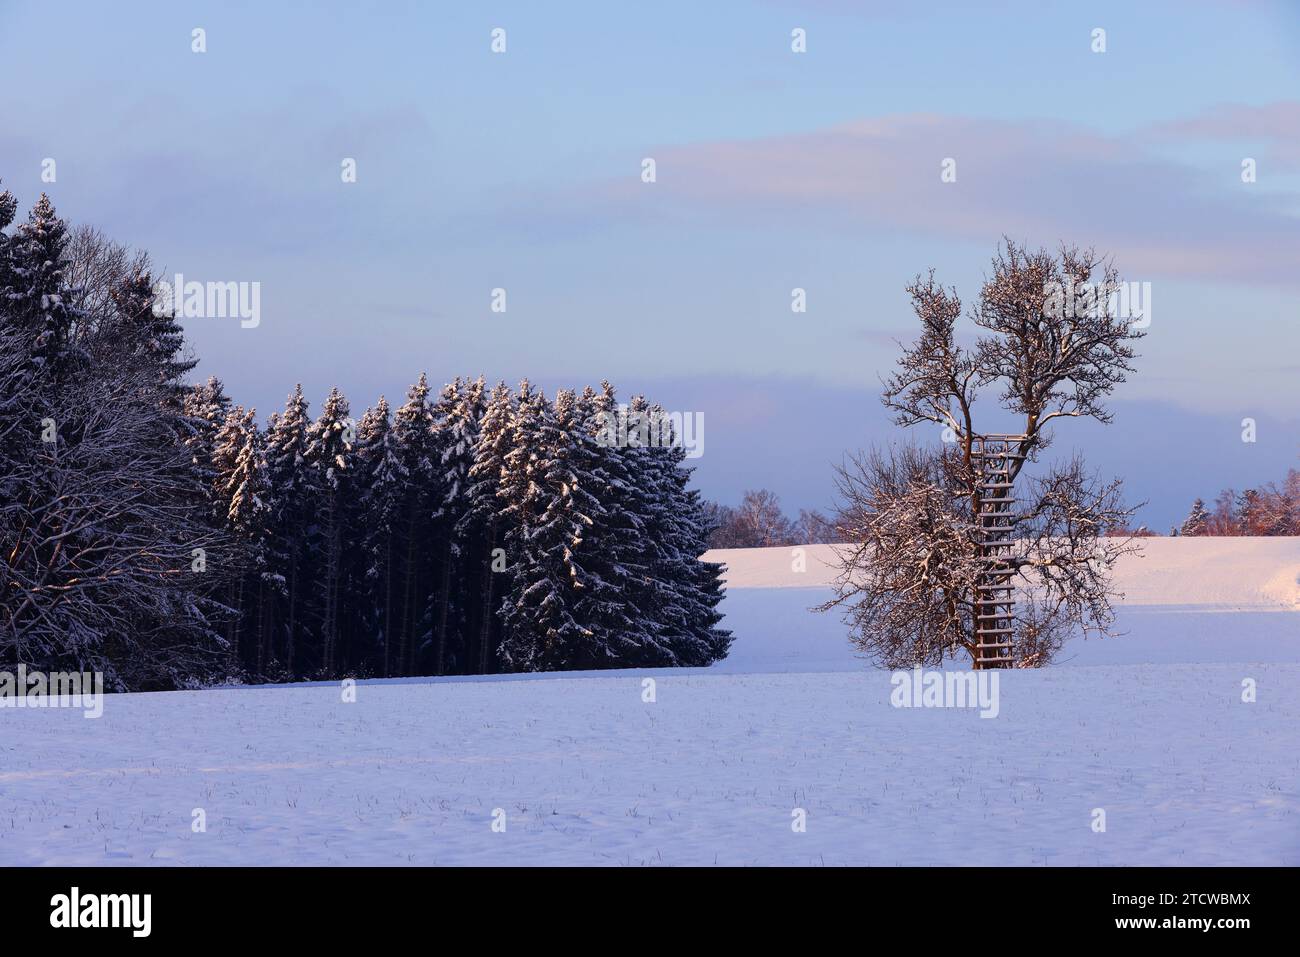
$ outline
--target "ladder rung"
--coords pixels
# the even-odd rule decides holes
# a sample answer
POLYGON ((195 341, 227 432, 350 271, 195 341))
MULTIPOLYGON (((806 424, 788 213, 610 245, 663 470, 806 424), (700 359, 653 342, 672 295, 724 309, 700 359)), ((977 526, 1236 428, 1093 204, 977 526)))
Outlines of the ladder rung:
POLYGON ((1013 634, 1014 630, 1010 628, 1004 628, 990 629, 982 627, 978 629, 978 634, 984 635, 1003 634, 1013 634))

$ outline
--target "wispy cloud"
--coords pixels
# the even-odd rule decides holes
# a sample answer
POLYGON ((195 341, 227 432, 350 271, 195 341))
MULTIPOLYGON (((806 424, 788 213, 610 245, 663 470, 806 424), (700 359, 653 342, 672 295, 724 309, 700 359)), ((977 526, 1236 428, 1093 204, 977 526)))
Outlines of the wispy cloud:
MULTIPOLYGON (((1167 157, 1167 142, 1177 128, 1169 125, 1116 136, 1050 121, 1009 121, 910 113, 860 120, 810 132, 742 140, 724 140, 646 149, 657 161, 658 182, 647 186, 632 176, 532 200, 505 215, 522 223, 556 212, 566 220, 608 226, 650 219, 701 227, 841 228, 859 233, 901 233, 991 244, 1002 235, 1049 246, 1065 240, 1094 246, 1116 257, 1127 277, 1176 276, 1266 284, 1291 284, 1300 281, 1294 265, 1300 252, 1300 219, 1292 213, 1297 195, 1259 191, 1239 181, 1235 170, 1213 170, 1167 157), (956 161, 956 182, 941 182, 941 164, 948 158, 956 161)), ((1274 113, 1248 117, 1212 116, 1189 122, 1186 129, 1231 132, 1233 121, 1251 129, 1262 128, 1270 117, 1292 120, 1293 106, 1280 105, 1274 113)))
POLYGON ((1237 104, 1222 105, 1193 118, 1157 125, 1152 132, 1164 139, 1178 141, 1204 140, 1209 141, 1234 141, 1244 143, 1264 143, 1267 147, 1266 160, 1275 170, 1291 172, 1300 171, 1300 101, 1292 100, 1254 106, 1237 104))

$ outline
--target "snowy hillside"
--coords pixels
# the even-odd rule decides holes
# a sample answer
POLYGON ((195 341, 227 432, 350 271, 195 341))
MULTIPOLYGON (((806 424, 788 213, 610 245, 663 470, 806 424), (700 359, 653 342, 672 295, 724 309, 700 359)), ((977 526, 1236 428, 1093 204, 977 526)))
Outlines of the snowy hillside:
MULTIPOLYGON (((1119 629, 1127 634, 1112 640, 1076 641, 1065 649, 1055 667, 1084 664, 1247 662, 1300 662, 1300 538, 1155 538, 1143 540, 1141 553, 1121 558, 1114 585, 1125 597, 1117 602, 1119 629)), ((712 671, 855 671, 865 667, 845 640, 845 629, 836 613, 810 614, 806 610, 828 599, 834 574, 834 545, 805 546, 804 572, 794 571, 795 551, 789 548, 718 550, 705 557, 727 563, 726 625, 738 634, 729 656, 712 671)))
MULTIPOLYGON (((1184 606, 1202 608, 1275 610, 1279 608, 1300 610, 1300 537, 1211 537, 1177 538, 1156 537, 1139 540, 1142 552, 1122 558, 1114 580, 1117 588, 1124 593, 1123 605, 1184 606)), ((737 549, 706 552, 706 560, 724 562, 729 566, 725 579, 730 590, 829 586, 834 577, 835 545, 801 546, 806 555, 806 572, 795 572, 792 567, 794 548, 737 549)))
POLYGON ((1062 667, 1001 674, 999 714, 987 721, 971 710, 891 708, 889 675, 854 659, 838 620, 806 611, 827 595, 826 547, 809 547, 807 572, 791 573, 789 548, 710 554, 730 564, 726 625, 737 633, 731 657, 710 669, 360 683, 354 704, 329 685, 110 696, 98 721, 74 711, 0 710, 0 864, 826 864, 1300 864, 1300 539, 1159 539, 1120 569, 1122 639, 1069 646, 1062 667), (1256 682, 1258 701, 1242 702, 1242 681, 1256 682), (655 701, 643 701, 645 677, 655 678, 655 701), (1092 829, 1096 808, 1106 811, 1105 833, 1092 829), (191 829, 198 808, 206 815, 206 832, 191 829), (806 833, 791 829, 799 809, 806 813, 806 833))

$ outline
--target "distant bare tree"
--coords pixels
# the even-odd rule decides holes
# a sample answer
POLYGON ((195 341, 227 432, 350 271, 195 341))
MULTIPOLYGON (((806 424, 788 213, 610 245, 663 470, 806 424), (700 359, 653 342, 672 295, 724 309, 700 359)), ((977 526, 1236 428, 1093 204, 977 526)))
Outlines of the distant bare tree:
POLYGON ((1234 536, 1242 534, 1239 516, 1237 512, 1237 495, 1233 489, 1224 489, 1216 499, 1214 511, 1209 516, 1204 534, 1214 536, 1234 536))
POLYGON ((795 524, 797 544, 835 544, 844 540, 833 518, 827 516, 816 510, 801 510, 795 524))
POLYGON ((740 548, 781 546, 800 543, 796 526, 783 514, 778 496, 767 489, 746 491, 738 508, 710 503, 707 511, 714 530, 708 542, 712 548, 740 548))
POLYGON ((1110 422, 1103 400, 1131 370, 1132 342, 1143 333, 1110 306, 1121 285, 1113 267, 1090 251, 1028 252, 1007 240, 969 318, 986 333, 970 348, 957 343, 953 330, 963 308, 956 292, 920 276, 907 288, 923 331, 886 382, 883 400, 901 426, 931 423, 944 429, 946 446, 939 451, 916 448, 854 456, 839 469, 840 529, 853 544, 842 550, 836 596, 821 609, 842 608, 858 646, 889 667, 934 663, 964 648, 976 667, 1037 666, 1047 662, 1071 632, 1112 633, 1109 574, 1117 558, 1134 548, 1129 538, 1107 537, 1107 530, 1124 527, 1133 512, 1122 504, 1119 481, 1100 482, 1076 458, 1016 487, 1022 469, 1049 445, 1048 425, 1060 419, 1085 417, 1110 422), (1022 432, 1010 438, 996 492, 978 454, 982 436, 974 422, 979 391, 996 386, 1000 407, 1022 419, 1022 432), (991 579, 1015 588, 1018 598, 1014 624, 995 628, 979 583, 991 579), (997 563, 989 564, 989 526, 980 523, 991 503, 1015 501, 999 516, 997 563), (1009 654, 980 652, 992 633, 1008 631, 1009 654))
POLYGON ((1290 469, 1285 480, 1280 487, 1270 482, 1264 489, 1261 516, 1266 535, 1300 535, 1300 470, 1290 469))
POLYGON ((793 537, 793 530, 789 520, 782 511, 778 495, 768 490, 746 490, 737 512, 737 523, 755 547, 770 547, 790 544, 793 537))
POLYGON ((1236 534, 1251 536, 1275 536, 1300 534, 1300 472, 1292 468, 1281 486, 1271 482, 1257 489, 1249 489, 1243 493, 1237 503, 1236 534))
POLYGON ((138 273, 151 274, 152 268, 148 254, 112 240, 96 227, 82 224, 70 228, 64 255, 64 276, 73 295, 73 305, 82 316, 81 336, 92 335, 116 319, 114 291, 138 273))
POLYGON ((709 537, 709 548, 745 548, 837 543, 843 540, 835 520, 815 510, 800 509, 798 519, 791 520, 782 513, 778 497, 768 490, 747 491, 741 506, 737 508, 706 501, 703 505, 708 524, 712 531, 709 537))

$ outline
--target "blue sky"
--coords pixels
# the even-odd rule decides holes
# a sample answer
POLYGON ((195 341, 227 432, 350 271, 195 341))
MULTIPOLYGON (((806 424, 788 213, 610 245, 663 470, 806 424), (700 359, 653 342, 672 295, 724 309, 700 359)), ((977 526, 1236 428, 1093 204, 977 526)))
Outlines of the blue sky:
POLYGON ((261 282, 262 324, 251 330, 227 319, 186 322, 202 373, 221 376, 236 399, 268 413, 299 380, 316 402, 337 382, 361 409, 381 391, 395 398, 422 369, 438 382, 462 372, 572 386, 612 378, 625 394, 642 389, 670 408, 705 412, 706 439, 696 478, 709 496, 733 501, 745 487, 773 487, 790 507, 827 505, 832 460, 892 432, 875 394, 912 322, 903 285, 930 266, 970 302, 1002 234, 1039 246, 1069 241, 1111 253, 1126 278, 1153 283, 1153 317, 1137 375, 1116 394, 1116 423, 1107 430, 1062 428, 1057 448, 1079 444, 1100 467, 1126 475, 1148 521, 1161 529, 1183 515, 1190 496, 1279 478, 1300 448, 1300 5, 1264 2, 915 4, 823 0, 714 3, 0 3, 0 179, 27 205, 45 188, 63 213, 151 251, 158 265, 191 278, 261 282), (1239 442, 1242 417, 1259 421, 1258 442, 1239 442), (792 287, 807 289, 808 313, 790 313, 792 287), (641 158, 656 158, 658 182, 640 182, 641 158), (507 289, 507 313, 489 311, 492 288, 507 289), (957 159, 957 182, 940 183, 942 158, 957 159), (1258 182, 1241 183, 1242 158, 1257 159, 1258 182), (342 158, 357 159, 357 183, 340 181, 342 158), (807 30, 807 53, 790 52, 790 31, 807 30), (489 50, 492 28, 506 29, 506 53, 489 50), (190 52, 193 28, 206 30, 207 53, 190 52), (57 160, 57 182, 41 182, 41 161, 57 160), (1106 53, 1090 50, 1095 27, 1106 29, 1106 53))

